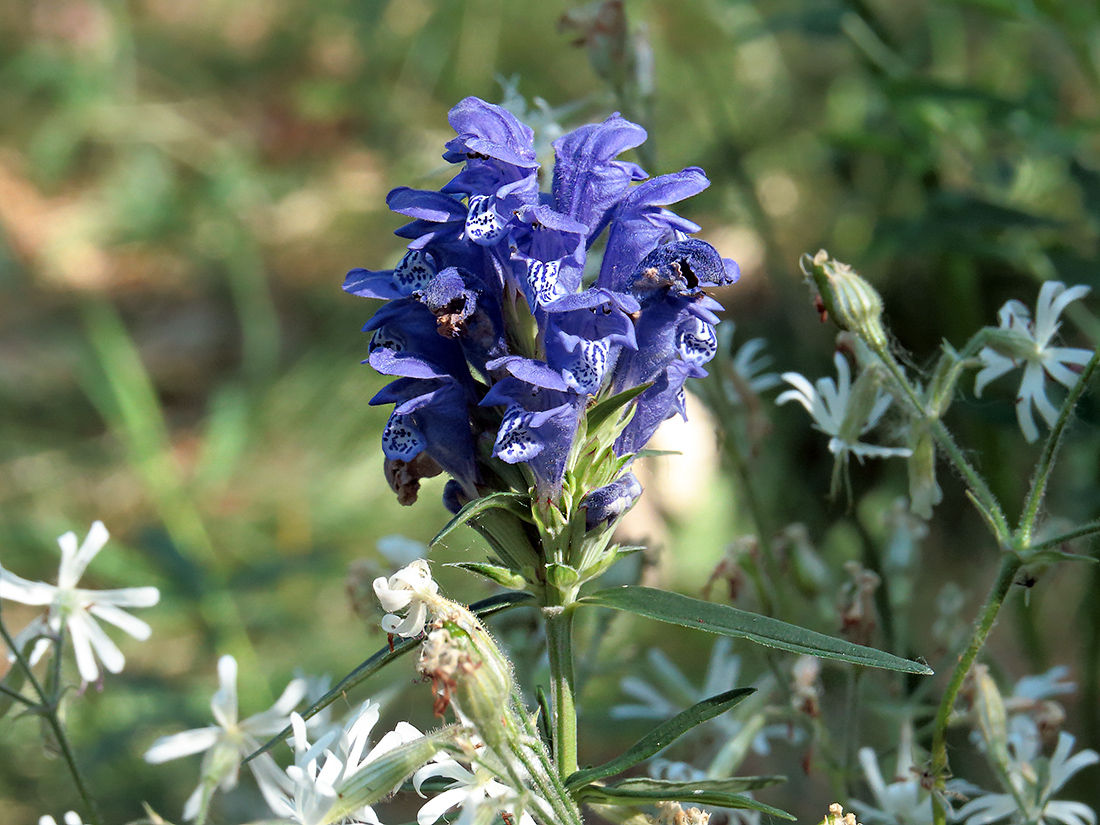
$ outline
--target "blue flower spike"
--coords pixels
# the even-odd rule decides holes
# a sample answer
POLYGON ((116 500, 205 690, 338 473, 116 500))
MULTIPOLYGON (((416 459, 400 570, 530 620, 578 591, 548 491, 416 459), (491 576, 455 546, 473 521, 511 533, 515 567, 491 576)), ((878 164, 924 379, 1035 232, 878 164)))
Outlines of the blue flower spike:
POLYGON ((583 126, 554 140, 555 162, 550 174, 540 173, 533 131, 505 108, 471 97, 452 108, 448 119, 457 136, 447 142, 443 158, 459 170, 438 192, 398 186, 386 199, 391 210, 411 220, 396 230, 409 247, 391 270, 352 269, 343 286, 348 293, 387 302, 364 329, 372 334, 367 361, 376 371, 396 378, 370 401, 395 406, 381 438, 387 477, 403 505, 415 501, 421 480, 444 472, 450 477, 441 493, 447 509, 482 533, 500 562, 515 569, 534 593, 551 586, 534 568, 552 563, 572 589, 605 570, 617 557, 611 533, 643 491, 629 464, 665 419, 684 412, 684 382, 702 375, 717 350, 720 305, 704 290, 731 285, 738 277, 737 265, 691 234, 700 228, 669 208, 710 185, 703 171, 695 167, 653 178, 623 155, 646 141, 645 130, 615 114, 600 123, 583 126), (587 259, 605 238, 600 266, 587 259), (585 279, 586 269, 599 272, 594 282, 585 279))

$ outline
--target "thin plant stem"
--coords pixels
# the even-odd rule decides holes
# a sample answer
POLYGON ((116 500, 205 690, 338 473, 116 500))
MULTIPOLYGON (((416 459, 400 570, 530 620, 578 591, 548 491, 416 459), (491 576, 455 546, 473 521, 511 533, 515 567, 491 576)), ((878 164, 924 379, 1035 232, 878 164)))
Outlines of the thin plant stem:
POLYGON ((1038 551, 1081 538, 1100 534, 1100 520, 1095 520, 1035 544, 1028 544, 1025 549, 1029 551, 1038 551))
MULTIPOLYGON (((984 644, 995 622, 1000 609, 1022 564, 1020 558, 1014 554, 1005 554, 998 575, 975 624, 975 629, 966 649, 960 657, 941 701, 934 721, 931 760, 931 769, 939 791, 943 792, 948 766, 948 761, 946 737, 951 715, 960 690, 968 673, 984 644)), ((946 821, 946 812, 939 794, 933 794, 934 825, 943 825, 946 821)))
POLYGON ((572 650, 572 610, 570 604, 544 608, 547 642, 551 675, 551 695, 554 719, 553 753, 558 772, 563 780, 578 769, 575 687, 572 650))
POLYGON ((38 707, 34 702, 20 693, 11 689, 0 682, 0 694, 4 695, 30 708, 34 708, 38 707))
MULTIPOLYGON (((29 663, 1 621, 0 624, 0 635, 16 661, 16 665, 24 671, 39 701, 34 707, 34 712, 44 718, 51 729, 57 742, 58 746, 91 821, 88 825, 100 825, 101 821, 90 793, 57 713, 58 701, 49 696, 35 675, 29 663)), ((60 656, 60 651, 56 650, 55 655, 60 656)))
POLYGON ((1045 442, 1025 504, 1016 536, 1018 543, 1018 549, 1026 548, 1029 544, 1059 447, 1070 416, 1100 362, 1100 347, 1093 354, 1071 389, 1045 442))
POLYGON ((853 774, 859 740, 858 721, 859 691, 864 668, 856 666, 849 670, 846 688, 847 692, 845 714, 845 734, 843 768, 843 781, 846 794, 850 799, 853 792, 853 774))
POLYGON ((890 373, 910 404, 914 413, 926 421, 937 444, 964 479, 974 497, 990 515, 998 542, 1002 547, 1006 544, 1011 534, 1002 508, 986 482, 966 458, 947 429, 939 419, 928 414, 917 392, 886 347, 866 341, 890 373))

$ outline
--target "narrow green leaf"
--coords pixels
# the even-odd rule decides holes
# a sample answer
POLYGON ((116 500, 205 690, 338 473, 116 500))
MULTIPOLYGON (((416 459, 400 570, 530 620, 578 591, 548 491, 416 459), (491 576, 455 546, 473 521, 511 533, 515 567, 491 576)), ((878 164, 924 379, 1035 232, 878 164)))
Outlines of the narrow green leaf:
MULTIPOLYGON (((303 719, 308 720, 391 662, 419 646, 423 638, 400 639, 395 637, 392 648, 387 645, 363 662, 302 714, 303 719)), ((470 610, 479 617, 484 618, 533 601, 535 597, 530 593, 514 591, 495 595, 470 605, 470 610)), ((289 736, 292 729, 288 726, 245 759, 246 763, 266 752, 289 736)))
POLYGON ((604 790, 659 791, 667 794, 669 789, 678 787, 683 791, 701 790, 731 793, 741 793, 775 785, 787 781, 785 776, 773 775, 771 776, 741 776, 718 779, 707 779, 682 782, 652 779, 647 777, 632 777, 604 786, 604 790))
POLYGON ((449 563, 443 566, 462 569, 479 575, 504 587, 514 590, 522 589, 526 584, 525 579, 517 573, 503 566, 478 562, 459 562, 457 563, 449 563))
POLYGON ((432 540, 430 544, 435 545, 455 529, 483 512, 496 508, 502 508, 522 518, 530 519, 529 496, 513 492, 497 492, 470 501, 446 524, 432 540))
POLYGON ((652 381, 629 389, 615 395, 593 406, 587 413, 586 417, 588 432, 592 433, 597 429, 614 414, 652 386, 652 381))
POLYGON ((668 623, 721 635, 748 639, 762 645, 796 653, 843 661, 859 665, 928 676, 934 672, 925 664, 910 661, 886 652, 848 642, 771 618, 724 605, 703 601, 679 594, 640 586, 625 586, 617 588, 602 590, 580 599, 577 603, 608 607, 668 623))
POLYGON ((570 775, 566 781, 567 789, 574 791, 593 782, 622 772, 654 755, 685 733, 702 723, 728 710, 752 692, 753 688, 738 688, 703 700, 659 725, 620 756, 600 766, 579 770, 570 775))
POLYGON ((616 786, 600 787, 595 785, 585 789, 584 801, 591 803, 636 806, 649 804, 660 801, 671 801, 688 802, 698 805, 708 805, 726 808, 756 810, 782 819, 795 820, 794 816, 782 810, 742 795, 714 790, 698 789, 695 783, 671 783, 666 783, 664 788, 650 790, 619 790, 616 786))

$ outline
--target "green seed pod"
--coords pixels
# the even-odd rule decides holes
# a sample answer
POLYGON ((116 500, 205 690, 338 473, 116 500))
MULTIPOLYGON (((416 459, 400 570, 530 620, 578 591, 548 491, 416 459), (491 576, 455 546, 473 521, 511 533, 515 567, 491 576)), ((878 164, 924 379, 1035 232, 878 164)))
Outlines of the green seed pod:
POLYGON ((840 328, 857 334, 869 344, 874 351, 881 352, 888 348, 888 340, 882 322, 883 306, 881 297, 873 287, 848 265, 831 258, 823 248, 815 256, 804 255, 800 261, 803 272, 814 282, 826 311, 840 328))

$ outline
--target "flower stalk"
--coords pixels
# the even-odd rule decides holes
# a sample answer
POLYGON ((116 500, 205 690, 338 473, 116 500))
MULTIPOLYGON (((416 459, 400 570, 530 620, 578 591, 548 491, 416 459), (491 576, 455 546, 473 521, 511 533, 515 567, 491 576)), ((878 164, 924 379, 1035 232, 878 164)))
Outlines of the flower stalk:
POLYGON ((937 711, 933 726, 933 737, 931 753, 931 771, 935 779, 937 793, 933 795, 934 825, 946 825, 946 809, 942 800, 942 793, 945 788, 948 765, 946 735, 956 700, 966 677, 984 644, 1022 564, 1020 558, 1014 554, 1005 554, 997 577, 976 622, 975 629, 967 646, 953 671, 937 711))

